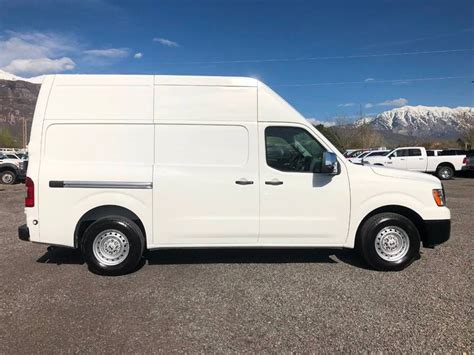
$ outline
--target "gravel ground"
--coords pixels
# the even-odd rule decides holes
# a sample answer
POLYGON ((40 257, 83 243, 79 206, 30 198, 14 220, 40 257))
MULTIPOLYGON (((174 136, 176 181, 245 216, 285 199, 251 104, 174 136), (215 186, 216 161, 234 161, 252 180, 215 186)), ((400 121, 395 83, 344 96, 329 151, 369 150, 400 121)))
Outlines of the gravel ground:
POLYGON ((369 270, 351 250, 211 250, 161 251, 150 253, 147 264, 134 274, 115 278, 97 276, 89 272, 76 251, 66 249, 46 250, 46 246, 23 242, 17 239, 17 226, 24 223, 22 202, 24 186, 0 186, 0 354, 78 352, 84 353, 219 352, 338 352, 361 351, 420 352, 473 351, 473 324, 472 299, 474 208, 474 179, 459 178, 445 183, 449 204, 453 217, 451 241, 435 249, 422 249, 421 259, 402 272, 386 273, 369 270))

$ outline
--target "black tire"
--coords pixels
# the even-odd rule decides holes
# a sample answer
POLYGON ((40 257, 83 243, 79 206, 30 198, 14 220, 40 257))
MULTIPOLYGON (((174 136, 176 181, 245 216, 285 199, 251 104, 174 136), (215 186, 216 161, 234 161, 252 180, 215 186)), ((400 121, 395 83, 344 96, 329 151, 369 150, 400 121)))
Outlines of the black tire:
POLYGON ((102 275, 114 276, 127 274, 135 271, 142 258, 145 247, 145 239, 141 230, 133 221, 127 218, 119 216, 108 216, 100 219, 92 223, 85 231, 81 240, 81 244, 82 252, 90 270, 95 273, 102 275), (114 231, 120 235, 125 237, 127 241, 123 250, 128 249, 128 254, 118 265, 109 265, 104 263, 96 254, 100 254, 98 246, 96 244, 96 251, 94 254, 94 240, 107 231, 114 231))
POLYGON ((446 165, 442 165, 438 167, 436 171, 436 176, 441 180, 449 180, 453 178, 454 174, 454 169, 450 166, 446 165))
POLYGON ((2 172, 0 172, 0 183, 3 184, 7 185, 11 185, 15 183, 17 179, 17 177, 16 173, 10 170, 6 170, 2 172))
POLYGON ((365 221, 361 228, 356 245, 358 250, 365 261, 374 269, 384 271, 398 271, 403 269, 410 265, 413 260, 419 256, 420 244, 420 235, 418 230, 411 220, 401 215, 394 213, 381 213, 371 217, 365 221), (404 231, 409 240, 407 253, 400 253, 403 257, 397 260, 386 260, 378 254, 383 252, 377 239, 378 234, 384 230, 390 230, 390 227, 394 227, 399 231, 404 231))

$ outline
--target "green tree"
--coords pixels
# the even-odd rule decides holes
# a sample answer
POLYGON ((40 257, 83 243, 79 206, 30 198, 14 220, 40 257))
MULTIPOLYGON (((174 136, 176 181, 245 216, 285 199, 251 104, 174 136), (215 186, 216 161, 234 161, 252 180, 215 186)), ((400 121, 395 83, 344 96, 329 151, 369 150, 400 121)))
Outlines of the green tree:
POLYGON ((8 128, 0 128, 0 147, 7 148, 14 148, 18 147, 18 145, 14 137, 8 128))
POLYGON ((328 139, 340 152, 344 152, 345 147, 344 146, 337 132, 333 128, 324 126, 323 124, 319 124, 315 125, 316 129, 328 139))

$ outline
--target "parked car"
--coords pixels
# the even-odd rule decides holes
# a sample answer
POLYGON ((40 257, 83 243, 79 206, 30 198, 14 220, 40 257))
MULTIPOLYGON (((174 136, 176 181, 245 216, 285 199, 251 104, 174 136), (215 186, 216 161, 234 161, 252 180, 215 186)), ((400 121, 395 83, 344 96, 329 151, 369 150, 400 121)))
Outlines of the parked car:
POLYGON ((391 150, 373 150, 366 152, 360 156, 359 157, 350 159, 351 162, 358 164, 364 164, 365 159, 370 157, 383 156, 387 155, 390 151, 391 150))
POLYGON ((364 156, 369 153, 369 151, 363 150, 354 155, 350 155, 350 156, 346 158, 351 162, 354 162, 354 159, 360 159, 364 156))
POLYGON ((18 181, 23 181, 25 177, 26 166, 25 162, 24 162, 17 158, 13 158, 9 155, 7 155, 0 153, 0 184, 13 184, 18 181))
POLYGON ((345 152, 344 155, 347 158, 352 158, 357 156, 365 152, 367 150, 361 149, 357 149, 359 150, 351 150, 350 152, 348 151, 345 152))
POLYGON ((267 86, 253 78, 176 76, 57 75, 45 77, 41 87, 32 124, 25 206, 27 224, 19 227, 19 239, 80 249, 91 270, 102 274, 117 275, 133 271, 140 262, 145 249, 220 247, 305 247, 357 248, 369 265, 378 270, 400 270, 409 265, 419 254, 420 245, 432 247, 448 240, 450 232, 450 211, 446 206, 442 183, 435 177, 419 173, 349 163, 327 139, 300 114, 267 86))
POLYGON ((385 156, 371 157, 364 160, 367 164, 387 166, 399 169, 435 173, 438 178, 442 180, 447 180, 452 178, 455 171, 461 171, 464 164, 463 160, 465 156, 459 155, 441 155, 442 152, 438 153, 438 156, 428 156, 424 147, 401 147, 393 150, 385 156))
POLYGON ((469 152, 467 156, 464 159, 464 165, 462 168, 463 171, 469 172, 473 172, 474 170, 474 152, 469 152))

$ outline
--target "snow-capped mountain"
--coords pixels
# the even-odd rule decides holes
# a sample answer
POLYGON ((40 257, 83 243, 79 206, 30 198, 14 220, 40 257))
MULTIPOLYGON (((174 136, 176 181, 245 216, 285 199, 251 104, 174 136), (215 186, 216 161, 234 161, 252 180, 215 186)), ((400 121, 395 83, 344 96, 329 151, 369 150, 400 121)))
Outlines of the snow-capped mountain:
POLYGON ((0 69, 0 80, 19 81, 24 81, 29 82, 35 84, 41 84, 44 78, 44 75, 29 78, 25 78, 21 77, 15 75, 4 71, 0 69))
POLYGON ((374 117, 366 117, 359 120, 354 123, 355 127, 364 124, 368 124, 377 130, 386 131, 406 135, 420 137, 455 137, 466 128, 468 124, 473 124, 474 120, 474 107, 459 107, 455 108, 443 107, 411 106, 405 106, 398 108, 383 112, 374 117))

